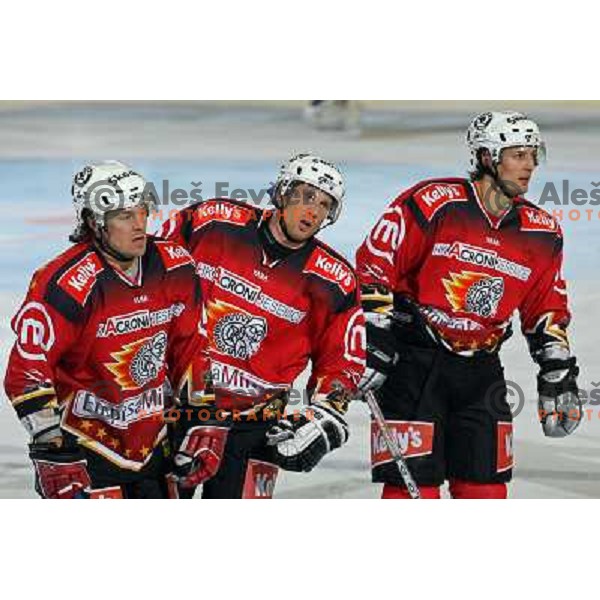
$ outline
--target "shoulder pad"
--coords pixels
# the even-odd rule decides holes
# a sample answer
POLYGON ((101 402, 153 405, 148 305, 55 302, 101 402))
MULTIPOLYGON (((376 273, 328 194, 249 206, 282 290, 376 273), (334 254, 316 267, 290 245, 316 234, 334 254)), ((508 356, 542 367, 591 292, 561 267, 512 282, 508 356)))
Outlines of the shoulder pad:
POLYGON ((242 226, 253 220, 257 220, 257 209, 243 203, 240 203, 226 199, 214 199, 197 204, 192 214, 192 229, 195 231, 213 222, 219 222, 242 226))
POLYGON ((31 279, 40 285, 44 285, 51 281, 56 275, 61 276, 67 265, 73 261, 82 257, 93 248, 92 244, 82 242, 74 245, 68 248, 38 268, 31 279))
POLYGON ((90 250, 71 266, 60 275, 56 281, 57 286, 65 292, 80 305, 84 306, 97 281, 98 275, 104 270, 104 266, 96 251, 90 250))
POLYGON ((562 235, 560 227, 557 221, 548 213, 544 210, 529 202, 525 202, 518 207, 521 231, 540 232, 544 232, 553 233, 558 235, 562 235))
POLYGON ((350 294, 355 290, 357 285, 355 273, 350 265, 340 257, 334 255, 321 245, 317 245, 310 255, 304 267, 303 272, 315 275, 325 280, 338 285, 344 294, 350 294))
POLYGON ((466 202, 469 200, 468 191, 464 180, 445 180, 426 182, 415 189, 411 195, 417 207, 427 221, 431 221, 437 212, 445 205, 456 202, 466 202))
POLYGON ((167 272, 182 266, 191 264, 194 265, 194 260, 187 250, 178 244, 168 241, 158 240, 154 240, 155 244, 164 266, 167 272))

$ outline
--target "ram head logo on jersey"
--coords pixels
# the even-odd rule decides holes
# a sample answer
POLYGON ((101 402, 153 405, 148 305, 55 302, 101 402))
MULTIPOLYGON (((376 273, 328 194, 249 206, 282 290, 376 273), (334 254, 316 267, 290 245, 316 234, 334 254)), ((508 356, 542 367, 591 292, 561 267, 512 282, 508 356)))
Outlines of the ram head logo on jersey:
POLYGON ((257 353, 267 334, 268 327, 266 319, 252 315, 230 304, 218 301, 210 304, 207 308, 208 324, 208 336, 211 347, 222 353, 242 360, 246 360, 257 353))
POLYGON ((495 316, 500 301, 504 293, 504 280, 500 277, 492 277, 486 274, 464 271, 459 274, 451 273, 451 279, 442 279, 443 284, 446 290, 446 297, 455 312, 462 312, 471 313, 486 318, 495 316))
POLYGON ((125 345, 123 350, 110 354, 118 362, 106 364, 106 366, 116 378, 117 384, 124 390, 131 390, 141 388, 154 379, 158 377, 164 365, 167 343, 167 334, 163 330, 152 337, 144 339, 125 345))

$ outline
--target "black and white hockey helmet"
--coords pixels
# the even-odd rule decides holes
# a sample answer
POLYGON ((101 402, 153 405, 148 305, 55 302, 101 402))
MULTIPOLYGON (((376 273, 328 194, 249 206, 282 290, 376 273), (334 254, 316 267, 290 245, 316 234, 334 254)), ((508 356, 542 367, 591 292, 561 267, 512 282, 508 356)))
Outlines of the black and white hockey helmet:
POLYGON ((512 147, 533 147, 537 149, 537 162, 544 162, 546 155, 546 147, 540 133, 538 125, 524 114, 512 111, 504 111, 502 112, 485 112, 476 116, 468 127, 466 141, 471 153, 471 166, 476 167, 478 163, 480 149, 486 149, 490 152, 494 165, 498 164, 502 150, 512 147))
POLYGON ((84 225, 83 214, 86 209, 92 214, 96 222, 100 227, 104 226, 107 213, 111 211, 122 209, 131 209, 145 204, 149 211, 157 210, 157 201, 153 194, 147 192, 146 188, 147 182, 143 177, 128 166, 121 162, 113 160, 89 163, 74 175, 71 192, 76 214, 76 225, 75 234, 81 231, 84 225))
POLYGON ((334 223, 339 217, 342 210, 345 193, 345 186, 344 179, 339 169, 333 164, 309 153, 302 153, 293 156, 281 166, 275 186, 274 201, 277 206, 277 192, 283 196, 295 182, 301 182, 309 184, 331 196, 334 200, 332 208, 328 217, 330 223, 334 223))

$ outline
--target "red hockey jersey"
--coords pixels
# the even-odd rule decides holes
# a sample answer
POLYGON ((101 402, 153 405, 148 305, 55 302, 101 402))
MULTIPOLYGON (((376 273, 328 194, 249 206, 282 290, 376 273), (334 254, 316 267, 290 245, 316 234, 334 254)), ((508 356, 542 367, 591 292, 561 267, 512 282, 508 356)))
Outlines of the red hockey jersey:
POLYGON ((26 426, 36 422, 36 414, 60 407, 62 428, 76 436, 82 445, 122 468, 139 471, 167 433, 163 415, 166 400, 167 380, 179 391, 201 390, 207 368, 206 341, 199 331, 201 312, 200 286, 191 257, 185 249, 171 242, 149 238, 146 253, 139 261, 137 277, 135 281, 111 266, 92 244, 82 243, 74 246, 34 273, 26 299, 11 323, 17 339, 11 353, 5 380, 5 390, 18 415, 26 426))
POLYGON ((561 273, 563 239, 559 225, 549 214, 523 198, 517 198, 511 208, 500 218, 493 217, 484 207, 473 184, 466 179, 450 178, 420 182, 396 198, 383 214, 357 252, 357 268, 362 284, 382 284, 394 293, 395 302, 404 297, 414 302, 432 336, 452 351, 467 356, 482 351, 495 352, 510 333, 510 323, 514 312, 519 311, 523 331, 528 338, 533 355, 549 345, 568 346, 566 328, 570 320, 565 282, 561 273))
POLYGON ((253 404, 275 389, 288 389, 311 360, 313 369, 307 388, 328 394, 336 382, 353 393, 364 371, 365 357, 364 317, 360 306, 358 285, 354 270, 348 262, 323 243, 313 238, 303 247, 282 258, 274 258, 266 252, 261 233, 273 211, 264 211, 246 204, 226 199, 215 199, 193 205, 179 212, 176 218, 165 223, 162 234, 188 248, 195 260, 201 280, 211 367, 215 385, 241 396, 244 403, 253 404))

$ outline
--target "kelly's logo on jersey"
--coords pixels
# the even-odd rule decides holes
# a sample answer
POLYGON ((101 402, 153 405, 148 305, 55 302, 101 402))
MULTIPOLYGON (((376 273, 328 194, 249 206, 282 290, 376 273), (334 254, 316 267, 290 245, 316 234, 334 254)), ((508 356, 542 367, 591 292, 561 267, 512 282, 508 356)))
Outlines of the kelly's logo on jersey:
POLYGON ((71 267, 58 279, 57 284, 67 293, 80 304, 84 305, 88 297, 92 290, 98 276, 104 269, 101 260, 95 252, 90 252, 71 267))
POLYGON ((446 297, 455 312, 465 312, 474 314, 480 317, 486 318, 495 316, 500 301, 504 293, 504 280, 500 277, 492 277, 486 274, 467 271, 463 271, 459 274, 450 273, 450 279, 441 279, 446 291, 446 297))
POLYGON ((190 254, 182 247, 167 241, 157 241, 155 242, 157 249, 158 249, 166 269, 168 271, 187 264, 195 264, 190 254))
POLYGON ((542 211, 532 208, 526 207, 522 207, 519 213, 521 217, 521 231, 537 231, 558 232, 558 226, 553 217, 542 211))
MULTIPOLYGON (((385 421, 390 433, 394 436, 403 455, 408 458, 431 454, 433 449, 434 429, 434 423, 411 421, 385 421)), ((371 459, 373 467, 393 460, 383 435, 377 424, 373 421, 371 425, 371 459)))
POLYGON ((193 214, 192 225, 194 231, 201 228, 211 222, 214 221, 224 222, 236 225, 244 225, 255 218, 252 208, 245 208, 226 202, 212 201, 208 201, 200 204, 193 214))
POLYGON ((431 220, 436 213, 446 204, 452 202, 466 202, 468 199, 467 192, 464 186, 460 184, 440 183, 431 183, 416 191, 413 195, 414 200, 427 220, 431 220))
POLYGON ((342 262, 320 248, 316 248, 311 255, 304 269, 304 272, 314 274, 326 280, 337 284, 345 294, 351 293, 356 287, 356 280, 354 274, 351 269, 342 262))

